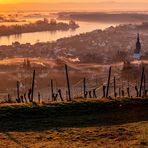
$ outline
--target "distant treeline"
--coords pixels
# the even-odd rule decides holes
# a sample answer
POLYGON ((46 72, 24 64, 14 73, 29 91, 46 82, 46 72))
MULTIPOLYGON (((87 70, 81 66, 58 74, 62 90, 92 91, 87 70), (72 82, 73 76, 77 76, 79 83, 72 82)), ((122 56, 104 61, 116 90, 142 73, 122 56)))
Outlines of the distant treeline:
POLYGON ((70 21, 68 22, 70 23, 65 23, 61 22, 57 23, 55 19, 51 19, 49 22, 48 19, 45 18, 44 20, 40 20, 35 22, 36 23, 32 23, 21 25, 13 25, 9 26, 1 25, 0 28, 0 36, 9 35, 13 35, 17 34, 33 32, 50 31, 62 30, 65 31, 71 29, 75 29, 79 27, 79 25, 75 23, 76 22, 72 20, 70 21))
POLYGON ((120 22, 118 23, 125 22, 123 23, 128 22, 140 22, 147 21, 148 19, 148 15, 146 14, 130 13, 104 13, 92 12, 94 13, 90 12, 86 13, 87 12, 62 12, 64 13, 59 13, 59 19, 72 19, 82 21, 92 21, 109 22, 120 22))

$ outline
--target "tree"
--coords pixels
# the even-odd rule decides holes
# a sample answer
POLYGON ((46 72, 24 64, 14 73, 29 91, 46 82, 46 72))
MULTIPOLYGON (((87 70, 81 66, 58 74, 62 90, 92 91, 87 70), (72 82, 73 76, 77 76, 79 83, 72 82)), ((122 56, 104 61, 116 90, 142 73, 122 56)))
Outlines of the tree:
POLYGON ((75 21, 74 20, 70 20, 69 23, 69 25, 76 25, 75 21))
POLYGON ((50 22, 51 25, 56 25, 57 24, 56 19, 51 19, 50 22))

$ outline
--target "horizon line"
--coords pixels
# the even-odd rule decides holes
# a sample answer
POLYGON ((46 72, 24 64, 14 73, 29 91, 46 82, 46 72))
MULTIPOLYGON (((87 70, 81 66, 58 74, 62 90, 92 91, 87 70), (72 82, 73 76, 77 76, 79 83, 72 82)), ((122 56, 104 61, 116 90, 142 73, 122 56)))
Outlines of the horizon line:
POLYGON ((19 2, 13 3, 0 4, 1 5, 15 5, 22 4, 20 5, 25 4, 104 4, 108 3, 117 4, 148 4, 148 2, 123 2, 109 1, 105 1, 103 2, 91 2, 93 3, 89 2, 59 2, 61 3, 55 2, 47 2, 43 3, 39 2, 28 2, 24 3, 23 1, 23 3, 19 2))

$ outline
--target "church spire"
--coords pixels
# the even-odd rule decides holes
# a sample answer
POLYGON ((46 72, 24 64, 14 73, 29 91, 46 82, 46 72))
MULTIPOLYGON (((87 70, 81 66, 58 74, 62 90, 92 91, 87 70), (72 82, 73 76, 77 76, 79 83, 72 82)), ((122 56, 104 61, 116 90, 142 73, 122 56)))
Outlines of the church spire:
POLYGON ((140 42, 140 36, 138 32, 137 37, 137 42, 140 42))
POLYGON ((135 53, 140 53, 141 52, 141 48, 140 37, 139 32, 137 35, 137 39, 136 46, 135 53))
POLYGON ((136 48, 134 52, 134 59, 139 60, 140 60, 142 55, 141 54, 141 47, 140 36, 138 32, 137 37, 136 48))

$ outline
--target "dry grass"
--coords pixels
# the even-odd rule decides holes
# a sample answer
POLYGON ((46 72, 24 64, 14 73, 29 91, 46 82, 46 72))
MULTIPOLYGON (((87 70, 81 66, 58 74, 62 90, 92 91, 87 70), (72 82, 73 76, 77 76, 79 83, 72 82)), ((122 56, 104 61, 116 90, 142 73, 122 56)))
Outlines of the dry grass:
POLYGON ((1 148, 15 148, 19 147, 34 148, 70 148, 68 147, 75 148, 82 147, 107 148, 140 148, 138 147, 144 148, 148 147, 148 122, 140 122, 136 123, 126 124, 120 125, 95 127, 79 128, 54 128, 50 130, 43 131, 37 132, 4 132, 0 133, 0 142, 1 148))
POLYGON ((107 100, 94 100, 90 99, 78 101, 63 103, 42 104, 40 105, 34 106, 31 104, 10 104, 0 105, 0 148, 85 148, 92 148, 144 148, 148 147, 148 100, 139 100, 127 101, 125 97, 125 99, 121 101, 107 100))

